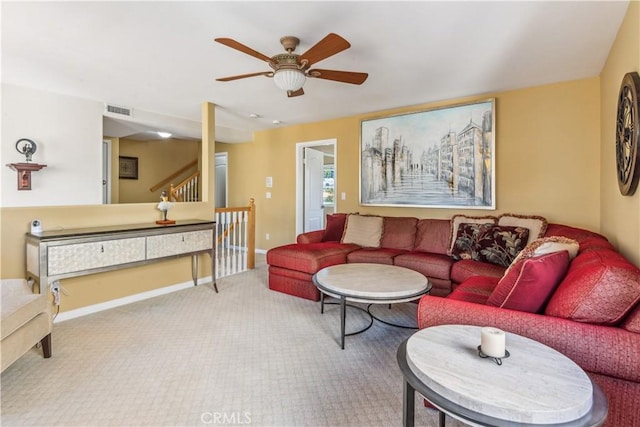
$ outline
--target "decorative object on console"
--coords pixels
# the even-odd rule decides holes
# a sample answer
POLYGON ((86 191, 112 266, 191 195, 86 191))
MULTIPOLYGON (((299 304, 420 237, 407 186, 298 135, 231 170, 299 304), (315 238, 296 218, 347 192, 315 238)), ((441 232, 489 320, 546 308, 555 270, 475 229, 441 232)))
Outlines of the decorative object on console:
POLYGON ((40 220, 36 219, 35 219, 31 221, 30 230, 31 230, 31 234, 40 233, 42 233, 43 229, 42 228, 42 224, 40 220))
POLYGON ((626 73, 623 78, 619 92, 616 121, 616 154, 617 176, 620 191, 622 195, 633 195, 636 190, 640 176, 640 81, 640 75, 636 72, 626 73))
POLYGON ((157 210, 158 209, 163 212, 163 217, 161 220, 157 220, 155 224, 167 225, 171 224, 175 224, 176 221, 167 219, 167 214, 169 209, 173 207, 172 203, 168 201, 166 190, 161 193, 161 200, 157 206, 157 210))
POLYGON ((6 165, 17 172, 18 172, 17 190, 31 190, 31 171, 38 171, 47 166, 44 164, 30 163, 33 155, 37 149, 37 144, 31 139, 22 138, 17 141, 15 145, 17 151, 25 156, 26 162, 24 163, 11 163, 6 165))
POLYGON ((360 204, 374 206, 454 208, 495 209, 495 99, 487 99, 470 103, 454 105, 435 109, 362 120, 361 124, 360 163, 360 204))

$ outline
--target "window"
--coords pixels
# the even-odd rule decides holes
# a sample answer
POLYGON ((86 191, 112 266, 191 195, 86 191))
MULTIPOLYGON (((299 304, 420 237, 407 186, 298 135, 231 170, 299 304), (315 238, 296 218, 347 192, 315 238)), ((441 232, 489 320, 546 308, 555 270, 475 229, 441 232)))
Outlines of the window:
POLYGON ((333 164, 329 165, 324 165, 324 169, 323 188, 323 201, 324 205, 334 205, 335 201, 335 174, 334 165, 333 164))

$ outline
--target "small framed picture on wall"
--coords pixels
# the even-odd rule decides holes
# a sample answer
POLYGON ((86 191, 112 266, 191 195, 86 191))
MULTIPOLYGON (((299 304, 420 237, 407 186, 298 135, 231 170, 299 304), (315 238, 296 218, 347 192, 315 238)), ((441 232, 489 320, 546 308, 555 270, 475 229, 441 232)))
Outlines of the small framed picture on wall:
POLYGON ((119 156, 119 179, 138 179, 138 157, 133 157, 119 156))

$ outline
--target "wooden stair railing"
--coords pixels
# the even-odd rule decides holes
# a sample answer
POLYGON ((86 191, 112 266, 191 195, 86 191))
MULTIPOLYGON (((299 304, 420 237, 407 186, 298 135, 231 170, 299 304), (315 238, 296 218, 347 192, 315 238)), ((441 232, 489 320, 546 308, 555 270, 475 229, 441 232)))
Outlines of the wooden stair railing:
POLYGON ((191 202, 200 200, 198 183, 200 175, 200 171, 197 171, 175 186, 172 183, 170 186, 169 197, 171 201, 180 202, 191 202))
MULTIPOLYGON (((187 171, 198 165, 198 160, 196 159, 191 162, 183 166, 177 170, 161 180, 150 188, 150 192, 155 192, 160 189, 173 180, 178 177, 182 175, 187 171)), ((189 185, 183 183, 187 182, 196 174, 199 178, 199 171, 196 172, 175 187, 178 188, 184 185, 189 185)), ((183 201, 173 197, 169 200, 174 201, 183 201)), ((200 201, 198 200, 188 200, 191 201, 200 201)), ((197 180, 196 182, 196 191, 197 189, 197 180)), ((173 184, 170 185, 173 187, 173 184)))
POLYGON ((216 277, 221 277, 255 268, 255 200, 251 198, 248 206, 227 208, 215 208, 216 232, 216 277))

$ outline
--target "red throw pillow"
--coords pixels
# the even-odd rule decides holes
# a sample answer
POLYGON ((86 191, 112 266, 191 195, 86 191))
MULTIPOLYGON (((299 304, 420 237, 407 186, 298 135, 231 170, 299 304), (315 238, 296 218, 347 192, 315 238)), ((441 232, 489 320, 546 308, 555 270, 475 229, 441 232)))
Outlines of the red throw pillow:
POLYGON ((326 215, 326 224, 325 231, 322 238, 321 242, 334 241, 340 241, 342 237, 347 217, 347 214, 343 213, 334 213, 336 214, 326 215))
POLYGON ((508 270, 504 277, 500 280, 487 301, 487 305, 533 313, 541 313, 550 297, 564 277, 568 269, 570 259, 568 251, 561 251, 522 260, 518 262, 508 270))

